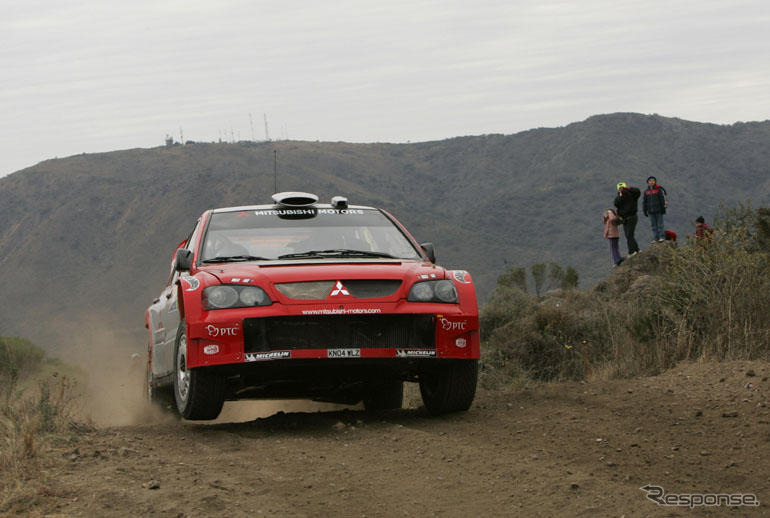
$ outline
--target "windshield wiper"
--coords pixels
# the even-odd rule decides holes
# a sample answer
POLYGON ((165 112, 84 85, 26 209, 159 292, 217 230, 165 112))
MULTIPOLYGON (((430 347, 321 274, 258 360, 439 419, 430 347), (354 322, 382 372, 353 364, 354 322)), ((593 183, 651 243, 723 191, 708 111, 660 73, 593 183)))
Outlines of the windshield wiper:
POLYGON ((220 256, 202 261, 204 263, 234 262, 240 262, 256 260, 272 260, 264 257, 248 255, 233 255, 231 256, 220 256))
POLYGON ((281 255, 277 259, 308 258, 341 257, 367 257, 390 258, 397 258, 389 253, 347 249, 330 249, 328 250, 315 250, 281 255))

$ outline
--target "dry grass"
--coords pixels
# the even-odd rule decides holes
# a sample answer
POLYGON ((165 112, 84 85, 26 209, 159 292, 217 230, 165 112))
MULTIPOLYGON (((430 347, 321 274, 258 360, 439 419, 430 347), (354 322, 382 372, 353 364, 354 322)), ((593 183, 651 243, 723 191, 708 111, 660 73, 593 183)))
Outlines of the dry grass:
POLYGON ((51 364, 46 364, 31 344, 26 343, 21 347, 8 347, 4 350, 6 360, 5 369, 0 376, 0 514, 28 500, 34 499, 41 489, 47 487, 40 457, 50 442, 71 432, 73 409, 78 399, 75 381, 57 371, 50 372, 51 364), (31 352, 37 359, 38 364, 28 363, 29 356, 25 352, 31 352), (23 362, 10 363, 10 359, 26 358, 23 362), (17 368, 23 364, 24 369, 17 368))
POLYGON ((761 234, 741 222, 751 218, 728 218, 727 230, 716 229, 711 242, 692 241, 680 247, 656 244, 626 261, 591 292, 563 291, 547 297, 539 297, 502 283, 481 312, 483 347, 483 385, 489 387, 505 386, 520 377, 544 380, 605 379, 657 374, 672 367, 681 361, 708 359, 749 360, 769 357, 770 328, 770 254, 759 245, 761 234))

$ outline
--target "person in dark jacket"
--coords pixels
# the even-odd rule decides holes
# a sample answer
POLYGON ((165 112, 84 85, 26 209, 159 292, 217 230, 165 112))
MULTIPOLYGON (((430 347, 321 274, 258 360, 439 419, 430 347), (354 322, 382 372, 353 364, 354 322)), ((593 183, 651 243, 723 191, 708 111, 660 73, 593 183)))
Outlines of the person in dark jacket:
POLYGON ((651 225, 653 236, 653 242, 658 241, 665 241, 665 231, 663 218, 668 204, 666 191, 663 187, 657 184, 657 180, 654 176, 650 176, 647 180, 648 187, 644 194, 643 203, 643 211, 645 216, 650 218, 651 225))
POLYGON ((634 235, 638 219, 637 215, 638 205, 638 200, 641 194, 639 189, 634 187, 628 187, 624 181, 617 184, 617 195, 614 202, 618 215, 621 219, 628 250, 628 255, 632 256, 639 252, 639 247, 634 235))

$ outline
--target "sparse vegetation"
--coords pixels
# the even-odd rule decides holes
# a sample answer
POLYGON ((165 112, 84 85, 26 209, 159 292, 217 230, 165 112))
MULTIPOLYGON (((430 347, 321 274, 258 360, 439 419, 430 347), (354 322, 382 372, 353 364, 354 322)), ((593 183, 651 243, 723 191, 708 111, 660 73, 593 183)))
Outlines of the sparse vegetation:
MULTIPOLYGON (((579 276, 576 269, 571 266, 564 268, 555 262, 547 265, 543 263, 538 263, 530 266, 531 278, 531 284, 536 295, 541 296, 544 290, 569 290, 578 288, 579 276)), ((525 268, 516 266, 510 267, 497 278, 497 288, 517 288, 524 292, 528 292, 528 285, 527 272, 525 268)))
POLYGON ((721 209, 712 241, 692 241, 691 246, 676 250, 670 254, 669 263, 659 295, 661 311, 658 320, 660 340, 672 356, 668 361, 674 361, 679 358, 710 357, 721 359, 754 359, 767 352, 770 335, 770 316, 767 311, 770 300, 770 256, 763 245, 768 239, 767 228, 762 225, 766 208, 756 212, 747 207, 742 206, 734 210, 721 209))
POLYGON ((3 387, 8 383, 15 383, 18 379, 26 376, 33 370, 38 368, 44 356, 44 351, 25 339, 12 337, 0 337, 0 377, 3 381, 3 387))
POLYGON ((545 282, 546 276, 546 265, 542 263, 532 265, 531 270, 530 269, 534 282, 534 287, 536 295, 541 296, 545 282))
POLYGON ((545 297, 526 293, 509 270, 499 277, 497 289, 482 310, 481 319, 485 354, 483 382, 488 386, 496 386, 522 374, 538 380, 581 379, 594 375, 624 376, 659 373, 683 360, 702 359, 754 359, 767 357, 770 334, 770 256, 766 243, 770 242, 769 210, 764 208, 754 211, 747 205, 731 210, 722 208, 716 222, 712 241, 691 239, 682 246, 653 245, 625 263, 591 292, 560 291, 545 297))
POLYGON ((0 336, 0 513, 12 501, 29 496, 35 490, 26 482, 38 476, 40 469, 38 461, 39 453, 48 441, 70 430, 75 390, 75 384, 72 379, 50 368, 57 366, 57 362, 45 360, 43 350, 25 339, 0 336))

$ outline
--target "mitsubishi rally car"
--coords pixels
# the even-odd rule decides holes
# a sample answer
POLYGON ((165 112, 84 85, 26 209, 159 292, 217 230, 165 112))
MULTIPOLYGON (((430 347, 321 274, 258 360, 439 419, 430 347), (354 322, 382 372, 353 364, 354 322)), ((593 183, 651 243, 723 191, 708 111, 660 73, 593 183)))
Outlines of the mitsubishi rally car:
POLYGON ((214 209, 203 212, 189 237, 176 248, 165 289, 144 314, 148 332, 147 395, 155 402, 172 395, 180 415, 189 420, 205 420, 217 418, 225 400, 301 398, 347 404, 362 402, 368 411, 401 408, 404 382, 418 382, 424 406, 432 415, 468 410, 475 396, 480 352, 477 302, 472 276, 464 270, 446 270, 435 263, 433 244, 419 244, 394 217, 382 209, 351 205, 342 197, 334 197, 329 204, 320 204, 316 195, 294 192, 273 194, 274 204, 214 209))

